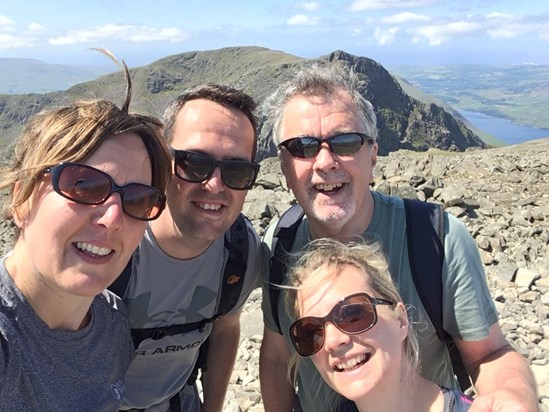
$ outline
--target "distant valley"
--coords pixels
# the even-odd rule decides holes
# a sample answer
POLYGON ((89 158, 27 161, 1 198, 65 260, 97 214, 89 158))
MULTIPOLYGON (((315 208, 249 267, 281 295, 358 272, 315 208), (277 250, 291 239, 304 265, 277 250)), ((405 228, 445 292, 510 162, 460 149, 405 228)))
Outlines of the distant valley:
POLYGON ((79 83, 95 79, 102 75, 113 71, 112 67, 107 65, 104 67, 50 64, 36 59, 10 58, 0 58, 0 94, 48 93, 49 92, 65 90, 79 83))
POLYGON ((533 65, 529 64, 513 65, 476 65, 464 64, 458 65, 393 66, 387 68, 390 72, 404 79, 412 85, 427 94, 434 96, 461 111, 483 113, 491 116, 510 120, 514 123, 545 129, 549 129, 549 71, 549 65, 533 65))

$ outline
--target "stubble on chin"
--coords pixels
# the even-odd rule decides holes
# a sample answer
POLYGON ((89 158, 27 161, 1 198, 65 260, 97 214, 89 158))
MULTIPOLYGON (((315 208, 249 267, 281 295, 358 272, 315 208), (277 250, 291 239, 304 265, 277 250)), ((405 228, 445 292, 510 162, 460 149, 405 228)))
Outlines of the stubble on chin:
POLYGON ((220 237, 224 235, 224 230, 212 227, 209 225, 199 221, 186 219, 179 219, 175 224, 182 237, 184 237, 198 240, 199 241, 213 241, 220 237))
POLYGON ((316 220, 323 223, 336 223, 340 224, 344 223, 352 217, 354 209, 350 203, 346 202, 342 204, 324 200, 320 201, 317 200, 312 203, 312 217, 316 220))

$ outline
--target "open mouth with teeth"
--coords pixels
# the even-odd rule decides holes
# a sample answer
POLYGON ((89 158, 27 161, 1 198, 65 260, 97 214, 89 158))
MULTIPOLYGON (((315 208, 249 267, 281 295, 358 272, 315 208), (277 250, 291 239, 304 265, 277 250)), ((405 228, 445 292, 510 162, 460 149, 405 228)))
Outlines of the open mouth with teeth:
POLYGON ((368 353, 367 354, 363 354, 359 356, 349 360, 343 363, 338 364, 334 366, 334 371, 339 372, 346 372, 354 370, 366 363, 370 360, 372 354, 368 353))
POLYGON ((324 183, 320 183, 322 184, 318 184, 314 185, 315 189, 319 191, 320 192, 329 194, 330 193, 334 193, 336 192, 343 187, 343 183, 334 183, 330 184, 324 183))
POLYGON ((88 243, 86 242, 75 242, 74 245, 77 249, 88 254, 89 255, 101 256, 105 256, 111 253, 112 249, 105 248, 96 246, 88 243))
POLYGON ((207 210, 216 211, 220 210, 223 206, 220 204, 201 203, 196 203, 197 206, 202 209, 207 210))

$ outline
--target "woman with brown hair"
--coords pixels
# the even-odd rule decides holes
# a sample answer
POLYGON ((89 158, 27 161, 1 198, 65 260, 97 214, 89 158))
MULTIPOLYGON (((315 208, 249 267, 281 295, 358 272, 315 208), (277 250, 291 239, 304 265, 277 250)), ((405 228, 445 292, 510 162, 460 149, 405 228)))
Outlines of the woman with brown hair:
POLYGON ((128 85, 126 101, 122 108, 106 100, 83 101, 37 114, 28 124, 17 142, 10 164, 0 171, 0 189, 10 190, 4 214, 15 222, 18 232, 13 249, 0 259, 0 396, 3 411, 116 411, 125 389, 124 376, 134 354, 127 318, 119 299, 104 289, 120 274, 143 236, 147 221, 158 218, 165 205, 164 190, 170 175, 170 157, 160 133, 160 124, 156 119, 127 112, 132 91, 128 70, 124 63, 128 85))

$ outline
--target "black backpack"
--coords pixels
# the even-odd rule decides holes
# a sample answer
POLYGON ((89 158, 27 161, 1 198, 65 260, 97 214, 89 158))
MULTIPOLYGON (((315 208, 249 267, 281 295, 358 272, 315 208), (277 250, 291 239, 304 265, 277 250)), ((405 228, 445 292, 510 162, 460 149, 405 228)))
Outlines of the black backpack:
MULTIPOLYGON (((453 370, 463 392, 471 386, 471 381, 453 339, 443 328, 442 313, 442 266, 444 258, 444 211, 441 205, 408 199, 404 199, 406 217, 408 250, 411 270, 414 282, 420 298, 436 331, 438 338, 446 343, 451 358, 453 370)), ((287 267, 287 259, 295 238, 295 234, 304 214, 302 208, 297 204, 286 211, 279 220, 273 234, 269 293, 271 312, 279 333, 282 334, 278 313, 278 300, 281 288, 277 286, 282 284, 287 267)))
MULTIPOLYGON (((247 227, 244 215, 240 214, 224 236, 225 247, 229 254, 224 270, 221 289, 221 295, 218 301, 218 307, 215 315, 196 322, 143 329, 131 329, 132 340, 136 349, 142 341, 148 338, 155 340, 165 337, 189 332, 195 330, 203 331, 208 325, 228 313, 236 304, 240 296, 247 267, 249 243, 247 227)), ((108 288, 122 299, 129 283, 132 273, 132 260, 131 258, 122 273, 108 288)), ((199 369, 205 371, 208 343, 208 339, 201 344, 198 358, 187 384, 195 384, 199 369)))

